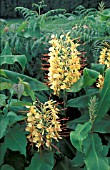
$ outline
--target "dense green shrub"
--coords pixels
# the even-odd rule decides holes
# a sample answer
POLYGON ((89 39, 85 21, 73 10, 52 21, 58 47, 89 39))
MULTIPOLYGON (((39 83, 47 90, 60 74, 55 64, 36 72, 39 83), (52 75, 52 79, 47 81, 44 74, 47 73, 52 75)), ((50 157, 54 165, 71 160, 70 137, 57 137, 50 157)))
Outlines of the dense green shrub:
MULTIPOLYGON (((88 1, 82 0, 78 0, 80 1, 74 0, 59 0, 53 1, 55 0, 48 1, 50 0, 44 0, 45 4, 47 4, 47 7, 41 12, 46 12, 52 9, 63 8, 67 10, 68 12, 72 12, 77 6, 82 5, 86 8, 90 8, 92 7, 96 8, 98 7, 98 3, 102 2, 99 0, 90 0, 92 1, 86 0, 88 1)), ((32 8, 32 3, 37 3, 41 0, 18 0, 20 1, 16 0, 1 0, 1 8, 0 17, 3 18, 13 18, 20 17, 20 15, 19 14, 14 11, 16 10, 14 10, 16 6, 20 6, 28 8, 32 8)), ((104 0, 105 5, 108 9, 110 7, 110 3, 109 0, 104 0)))

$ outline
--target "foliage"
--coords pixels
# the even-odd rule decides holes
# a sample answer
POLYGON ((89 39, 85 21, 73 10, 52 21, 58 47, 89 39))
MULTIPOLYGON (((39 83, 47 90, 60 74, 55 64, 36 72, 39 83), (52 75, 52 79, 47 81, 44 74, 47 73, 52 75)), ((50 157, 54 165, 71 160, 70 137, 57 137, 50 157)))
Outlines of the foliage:
POLYGON ((99 11, 93 8, 87 9, 82 6, 77 7, 72 13, 68 13, 63 9, 59 9, 51 10, 42 14, 41 10, 45 5, 42 0, 39 4, 32 4, 37 11, 33 11, 27 8, 21 7, 15 8, 24 16, 24 22, 21 24, 14 24, 8 25, 7 21, 1 20, 1 38, 0 79, 0 129, 0 148, 1 152, 0 161, 0 167, 2 170, 7 169, 14 170, 46 170, 57 170, 62 169, 67 170, 96 170, 109 170, 110 166, 109 150, 110 144, 109 134, 110 130, 110 117, 109 113, 110 109, 110 53, 110 15, 109 10, 105 8, 103 3, 100 2, 99 11), (66 86, 59 87, 60 83, 66 86), (59 90, 57 95, 53 92, 59 90), (102 80, 103 76, 103 82, 98 82, 102 80), (52 80, 50 84, 49 80, 52 80), (57 60, 52 60, 57 58, 57 60))

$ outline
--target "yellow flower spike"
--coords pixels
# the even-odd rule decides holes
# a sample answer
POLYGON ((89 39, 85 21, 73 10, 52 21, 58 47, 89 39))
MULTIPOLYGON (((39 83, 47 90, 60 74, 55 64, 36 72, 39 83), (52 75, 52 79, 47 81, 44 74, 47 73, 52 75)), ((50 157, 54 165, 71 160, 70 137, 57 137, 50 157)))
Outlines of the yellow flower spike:
POLYGON ((108 47, 107 45, 108 48, 106 48, 104 47, 100 53, 99 60, 100 65, 101 64, 105 64, 107 68, 110 68, 110 47, 107 43, 108 47))
POLYGON ((72 85, 74 83, 79 79, 81 75, 80 72, 81 65, 80 64, 80 58, 77 56, 81 53, 76 49, 79 45, 80 44, 74 43, 71 39, 69 35, 70 33, 65 34, 67 35, 61 35, 60 38, 56 38, 58 37, 54 35, 54 37, 50 42, 51 46, 49 49, 50 53, 48 54, 50 57, 48 61, 50 64, 48 76, 49 84, 51 89, 53 89, 55 95, 59 95, 60 94, 60 90, 67 89, 69 89, 72 85), (55 46, 54 40, 56 43, 57 41, 57 45, 55 46))
POLYGON ((31 133, 27 136, 27 137, 29 141, 35 144, 35 145, 38 149, 38 152, 41 146, 44 146, 50 149, 51 149, 51 143, 53 139, 57 141, 59 140, 57 139, 61 139, 59 133, 61 130, 60 126, 61 126, 59 122, 58 121, 59 117, 56 115, 59 113, 59 109, 57 108, 56 101, 50 100, 48 102, 42 103, 38 102, 36 106, 34 105, 29 107, 30 109, 28 113, 27 114, 27 126, 25 130, 31 133), (34 115, 33 112, 33 108, 34 110, 34 115))

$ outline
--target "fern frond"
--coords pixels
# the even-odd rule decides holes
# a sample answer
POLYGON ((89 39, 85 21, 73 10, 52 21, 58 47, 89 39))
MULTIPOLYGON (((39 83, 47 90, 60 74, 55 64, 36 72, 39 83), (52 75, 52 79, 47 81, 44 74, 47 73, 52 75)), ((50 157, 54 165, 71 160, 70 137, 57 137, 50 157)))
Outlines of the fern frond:
POLYGON ((30 20, 32 18, 37 18, 38 17, 38 13, 35 11, 33 11, 27 8, 21 7, 16 7, 15 10, 21 13, 23 17, 27 20, 30 20))

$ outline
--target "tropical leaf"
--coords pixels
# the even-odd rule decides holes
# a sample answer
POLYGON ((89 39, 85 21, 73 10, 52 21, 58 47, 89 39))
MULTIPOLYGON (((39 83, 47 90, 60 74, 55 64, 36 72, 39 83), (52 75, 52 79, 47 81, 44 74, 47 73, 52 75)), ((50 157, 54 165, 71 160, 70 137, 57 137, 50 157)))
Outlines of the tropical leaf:
POLYGON ((1 83, 0 84, 0 90, 10 89, 12 86, 12 84, 7 82, 3 82, 1 83))
POLYGON ((49 89, 46 85, 34 78, 29 77, 25 75, 17 73, 17 72, 5 70, 3 69, 0 70, 0 75, 1 75, 10 80, 14 83, 17 84, 19 82, 19 78, 25 81, 26 82, 28 82, 32 90, 33 88, 33 91, 36 91, 49 90, 49 89))
POLYGON ((33 157, 31 161, 31 163, 28 168, 25 169, 28 170, 52 170, 52 169, 54 165, 54 157, 52 152, 44 151, 43 151, 41 156, 40 153, 37 152, 33 157))
POLYGON ((7 148, 5 143, 0 143, 0 166, 3 164, 4 160, 4 156, 7 148))
POLYGON ((20 151, 20 153, 26 156, 26 148, 27 142, 25 134, 26 133, 22 131, 19 124, 16 124, 16 125, 9 129, 8 132, 5 137, 5 141, 7 148, 8 148, 13 151, 20 151))
POLYGON ((1 55, 0 58, 0 65, 5 64, 15 64, 13 63, 17 62, 21 65, 22 69, 24 69, 27 62, 27 60, 25 55, 1 55))
POLYGON ((84 83, 83 77, 81 77, 77 82, 73 84, 69 90, 66 91, 68 92, 77 92, 81 90, 84 83))
POLYGON ((82 125, 80 124, 78 124, 74 132, 73 130, 70 134, 70 139, 72 144, 78 151, 82 152, 82 144, 83 142, 87 137, 90 132, 92 126, 91 122, 86 122, 86 123, 82 125))
POLYGON ((71 107, 83 108, 89 105, 88 104, 88 103, 90 99, 93 95, 97 95, 99 93, 95 91, 91 94, 83 95, 79 97, 72 99, 68 100, 67 105, 66 103, 67 108, 68 106, 71 107))
POLYGON ((94 132, 105 133, 110 133, 110 116, 108 115, 106 115, 102 120, 94 122, 94 132))
POLYGON ((91 85, 95 82, 98 77, 98 76, 100 73, 96 71, 91 69, 85 68, 83 74, 84 79, 84 83, 83 87, 86 87, 91 85))
POLYGON ((99 138, 98 134, 90 134, 86 140, 85 140, 83 144, 85 156, 85 160, 84 161, 86 165, 87 169, 88 170, 109 170, 110 168, 110 166, 109 166, 107 157, 106 157, 108 149, 107 149, 103 146, 102 145, 100 137, 99 138))
POLYGON ((100 94, 100 98, 97 110, 96 112, 97 116, 96 120, 98 120, 102 119, 110 108, 110 96, 109 98, 110 94, 110 69, 109 67, 106 71, 105 80, 104 81, 104 85, 100 94))
POLYGON ((4 115, 0 115, 0 139, 3 137, 9 123, 9 119, 8 118, 3 116, 4 115))

